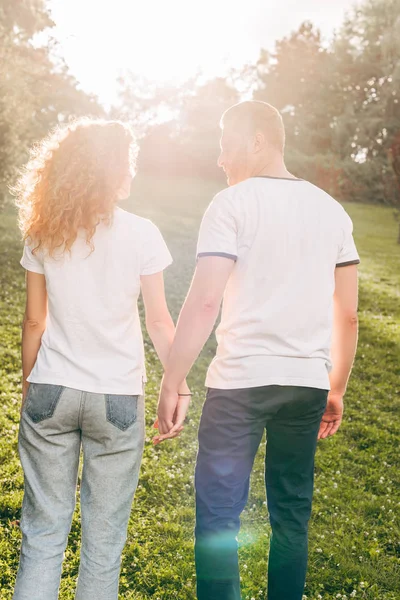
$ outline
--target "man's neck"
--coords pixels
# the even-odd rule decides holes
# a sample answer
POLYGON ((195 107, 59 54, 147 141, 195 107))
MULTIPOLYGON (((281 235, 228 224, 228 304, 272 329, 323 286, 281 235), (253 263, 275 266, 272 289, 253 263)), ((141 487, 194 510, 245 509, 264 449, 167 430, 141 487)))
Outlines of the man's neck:
POLYGON ((288 171, 282 158, 260 164, 258 168, 255 168, 252 174, 253 177, 270 177, 288 179, 298 179, 288 171))

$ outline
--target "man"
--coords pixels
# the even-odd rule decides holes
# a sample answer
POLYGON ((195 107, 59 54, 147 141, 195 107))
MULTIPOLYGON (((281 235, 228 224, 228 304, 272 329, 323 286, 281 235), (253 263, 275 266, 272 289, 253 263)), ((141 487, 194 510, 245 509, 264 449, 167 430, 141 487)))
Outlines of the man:
POLYGON ((357 339, 357 266, 359 259, 352 235, 352 223, 342 206, 322 190, 290 174, 284 164, 284 128, 279 112, 267 103, 251 101, 232 106, 222 117, 221 155, 218 162, 227 175, 229 188, 216 195, 204 216, 199 235, 197 267, 189 293, 181 312, 163 381, 158 410, 159 441, 179 435, 188 405, 187 397, 178 396, 177 391, 212 331, 223 298, 221 322, 217 330, 218 349, 208 372, 206 383, 208 390, 199 430, 199 449, 196 468, 196 546, 197 593, 199 600, 240 600, 237 542, 241 513, 247 501, 251 468, 265 428, 267 433, 266 470, 266 489, 272 533, 269 558, 268 600, 301 600, 306 576, 308 547, 307 533, 312 504, 314 461, 317 440, 336 433, 342 420, 344 396, 356 349, 357 339))

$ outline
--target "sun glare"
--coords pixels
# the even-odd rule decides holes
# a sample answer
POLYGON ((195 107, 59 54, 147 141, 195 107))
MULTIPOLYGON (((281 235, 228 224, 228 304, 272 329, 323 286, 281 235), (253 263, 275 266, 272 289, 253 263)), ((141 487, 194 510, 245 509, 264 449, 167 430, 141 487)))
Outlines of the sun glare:
MULTIPOLYGON (((85 87, 101 90, 100 95, 108 95, 110 80, 115 80, 119 73, 129 70, 153 80, 178 83, 194 75, 200 70, 206 75, 213 76, 225 71, 228 66, 246 60, 246 50, 249 58, 256 58, 257 48, 249 52, 245 33, 234 44, 221 24, 230 20, 226 11, 228 3, 204 0, 200 3, 186 0, 170 0, 166 2, 159 0, 135 1, 117 0, 101 3, 96 0, 68 0, 54 0, 51 5, 53 17, 57 24, 58 38, 62 45, 67 61, 71 67, 85 83, 85 87), (89 59, 92 67, 88 69, 89 59)), ((230 29, 233 24, 231 18, 230 29)))
POLYGON ((353 0, 329 0, 321 13, 320 0, 305 0, 300 6, 296 0, 287 0, 277 5, 270 0, 249 0, 245 3, 229 0, 91 0, 49 0, 49 7, 57 27, 51 32, 60 43, 63 54, 73 74, 78 78, 85 90, 97 93, 104 103, 115 101, 117 91, 116 80, 121 73, 130 71, 154 81, 180 84, 200 71, 207 77, 223 75, 229 67, 241 67, 244 63, 256 61, 261 47, 272 49, 275 40, 299 26, 302 21, 310 19, 323 28, 330 30, 342 20, 344 9, 349 7, 353 0))

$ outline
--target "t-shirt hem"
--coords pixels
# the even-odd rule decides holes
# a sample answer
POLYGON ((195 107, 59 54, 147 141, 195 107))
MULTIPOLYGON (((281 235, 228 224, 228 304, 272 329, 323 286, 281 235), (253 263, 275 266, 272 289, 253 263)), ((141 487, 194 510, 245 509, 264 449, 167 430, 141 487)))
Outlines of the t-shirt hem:
POLYGON ((352 265, 356 265, 360 264, 360 260, 359 258, 356 258, 352 259, 348 259, 345 261, 340 262, 336 263, 336 267, 343 267, 352 265))
POLYGON ((39 274, 44 274, 44 269, 36 266, 32 266, 29 262, 29 261, 24 260, 24 258, 23 257, 20 261, 20 264, 25 270, 39 274))
POLYGON ((143 395, 145 380, 141 381, 140 383, 136 383, 127 387, 124 386, 118 387, 103 385, 98 386, 82 383, 84 384, 72 381, 67 381, 62 378, 53 378, 55 377, 42 378, 34 376, 28 376, 27 381, 30 383, 59 385, 63 387, 69 388, 84 392, 99 394, 126 395, 143 395))
POLYGON ((146 269, 141 271, 140 275, 152 275, 163 271, 170 266, 173 262, 173 260, 172 259, 167 262, 146 270, 146 269))
POLYGON ((233 389, 244 389, 271 385, 308 387, 322 389, 330 391, 329 380, 313 378, 289 377, 276 377, 272 376, 257 379, 225 381, 218 380, 208 376, 205 383, 206 387, 217 389, 222 389, 226 390, 233 389))
POLYGON ((197 259, 204 257, 210 257, 214 256, 226 258, 232 260, 236 262, 238 258, 236 254, 229 253, 220 251, 203 251, 197 253, 197 259))

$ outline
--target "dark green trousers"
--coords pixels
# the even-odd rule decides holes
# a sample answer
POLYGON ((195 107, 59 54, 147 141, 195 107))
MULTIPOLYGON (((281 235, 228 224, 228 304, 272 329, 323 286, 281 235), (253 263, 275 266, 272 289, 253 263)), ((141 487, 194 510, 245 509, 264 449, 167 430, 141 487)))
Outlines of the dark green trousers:
POLYGON ((240 515, 247 502, 252 466, 265 429, 267 433, 267 441, 265 475, 268 507, 272 532, 269 557, 268 580, 268 600, 302 600, 307 567, 308 547, 308 523, 311 515, 314 475, 314 461, 319 425, 327 402, 327 390, 302 387, 266 386, 265 387, 231 390, 209 389, 204 407, 199 430, 199 449, 195 474, 196 497, 196 541, 195 548, 198 600, 241 600, 237 547, 237 536, 240 526, 240 515))

